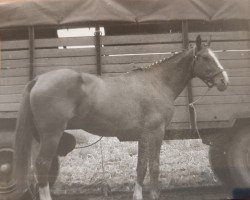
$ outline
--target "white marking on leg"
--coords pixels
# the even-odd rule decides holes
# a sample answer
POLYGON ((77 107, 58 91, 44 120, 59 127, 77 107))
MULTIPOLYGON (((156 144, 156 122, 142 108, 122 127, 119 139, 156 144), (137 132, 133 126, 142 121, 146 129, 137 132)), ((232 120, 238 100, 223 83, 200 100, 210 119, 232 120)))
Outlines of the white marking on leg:
POLYGON ((49 184, 46 185, 48 186, 43 187, 39 187, 39 194, 40 200, 52 200, 50 193, 50 191, 49 184))
POLYGON ((134 190, 133 199, 134 200, 143 200, 142 192, 142 188, 139 184, 139 183, 136 182, 134 190))
MULTIPOLYGON (((215 62, 220 69, 224 70, 223 66, 221 64, 216 56, 212 50, 208 49, 208 51, 209 55, 213 58, 215 62)), ((225 70, 224 72, 223 70, 222 74, 224 78, 226 86, 229 82, 229 78, 225 70)))

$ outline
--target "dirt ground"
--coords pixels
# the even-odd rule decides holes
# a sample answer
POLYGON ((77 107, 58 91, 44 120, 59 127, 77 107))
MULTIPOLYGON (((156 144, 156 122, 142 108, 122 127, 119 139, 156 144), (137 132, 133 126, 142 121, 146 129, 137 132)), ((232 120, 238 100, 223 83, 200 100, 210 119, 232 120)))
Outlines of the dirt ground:
MULTIPOLYGON (((182 188, 167 190, 162 191, 160 199, 163 200, 168 200, 166 199, 173 200, 202 200, 210 200, 233 199, 232 195, 230 191, 222 187, 216 186, 217 187, 211 186, 209 187, 198 187, 182 188)), ((111 200, 127 200, 132 199, 132 194, 131 192, 121 193, 118 192, 113 194, 108 197, 106 197, 100 194, 98 195, 83 195, 85 194, 69 195, 55 196, 54 199, 57 200, 111 200)), ((144 200, 149 200, 147 192, 144 192, 144 200)))

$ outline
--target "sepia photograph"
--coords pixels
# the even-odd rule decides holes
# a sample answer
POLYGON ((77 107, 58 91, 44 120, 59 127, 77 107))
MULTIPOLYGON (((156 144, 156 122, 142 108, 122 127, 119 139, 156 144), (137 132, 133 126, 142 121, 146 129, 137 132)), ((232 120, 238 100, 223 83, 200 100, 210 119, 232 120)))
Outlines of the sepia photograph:
POLYGON ((0 0, 0 200, 224 200, 250 200, 250 0, 0 0))

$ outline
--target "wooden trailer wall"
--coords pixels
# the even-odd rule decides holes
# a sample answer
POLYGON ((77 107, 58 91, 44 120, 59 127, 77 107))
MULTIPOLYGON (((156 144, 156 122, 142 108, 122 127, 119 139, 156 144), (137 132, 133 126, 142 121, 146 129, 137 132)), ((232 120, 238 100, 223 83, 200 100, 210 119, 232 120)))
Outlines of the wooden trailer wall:
MULTIPOLYGON (((1 48, 0 92, 0 118, 15 118, 18 110, 22 92, 26 84, 31 77, 38 75, 51 70, 66 68, 75 70, 79 72, 85 72, 95 74, 97 73, 97 67, 95 43, 95 37, 86 37, 59 38, 43 39, 36 39, 32 42, 28 40, 10 41, 1 41, 1 48), (34 46, 34 61, 30 56, 30 47, 34 46), (32 68, 30 68, 32 61, 33 63, 32 68)), ((235 117, 250 117, 250 42, 249 31, 236 31, 234 32, 188 33, 189 43, 193 43, 197 34, 201 34, 203 39, 206 40, 211 36, 212 40, 212 48, 218 56, 230 77, 230 85, 227 91, 223 92, 219 92, 214 88, 203 98, 197 103, 196 109, 198 117, 199 127, 206 128, 213 127, 227 127, 231 126, 235 117)), ((183 37, 182 33, 167 34, 133 35, 111 36, 101 36, 101 62, 102 66, 101 70, 103 76, 113 76, 121 74, 142 66, 147 66, 151 63, 160 59, 171 56, 171 52, 180 52, 183 48, 183 37)), ((176 110, 170 129, 190 129, 188 105, 187 90, 184 90, 175 102, 176 110)), ((204 83, 197 79, 192 81, 192 91, 194 100, 206 92, 206 87, 204 83)))

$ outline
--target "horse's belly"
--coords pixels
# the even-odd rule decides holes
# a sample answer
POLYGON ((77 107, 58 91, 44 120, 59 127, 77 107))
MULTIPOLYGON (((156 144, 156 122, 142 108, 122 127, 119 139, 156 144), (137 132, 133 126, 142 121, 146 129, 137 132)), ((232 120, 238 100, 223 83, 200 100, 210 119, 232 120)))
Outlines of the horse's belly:
POLYGON ((68 127, 70 129, 82 129, 92 134, 103 136, 112 137, 118 137, 122 135, 123 136, 127 134, 131 135, 132 134, 139 134, 140 130, 138 123, 137 126, 135 122, 136 121, 125 120, 127 121, 122 121, 122 119, 111 119, 93 116, 87 116, 83 117, 78 117, 73 119, 69 122, 68 127))

